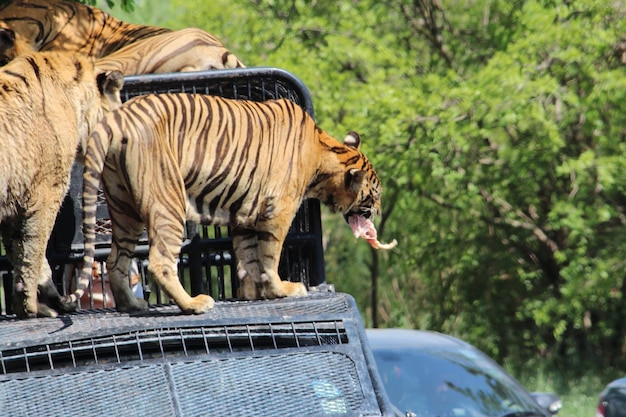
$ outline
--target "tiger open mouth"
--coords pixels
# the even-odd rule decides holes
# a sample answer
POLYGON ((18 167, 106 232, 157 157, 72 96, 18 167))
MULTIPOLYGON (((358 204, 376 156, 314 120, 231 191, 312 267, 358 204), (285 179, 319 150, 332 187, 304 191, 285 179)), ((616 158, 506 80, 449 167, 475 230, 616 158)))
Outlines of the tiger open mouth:
POLYGON ((375 249, 379 249, 388 250, 393 248, 397 245, 397 241, 395 239, 389 243, 382 243, 377 240, 377 231, 373 223, 370 218, 371 212, 366 213, 348 213, 344 215, 353 232, 354 236, 358 239, 360 237, 364 239, 375 249))

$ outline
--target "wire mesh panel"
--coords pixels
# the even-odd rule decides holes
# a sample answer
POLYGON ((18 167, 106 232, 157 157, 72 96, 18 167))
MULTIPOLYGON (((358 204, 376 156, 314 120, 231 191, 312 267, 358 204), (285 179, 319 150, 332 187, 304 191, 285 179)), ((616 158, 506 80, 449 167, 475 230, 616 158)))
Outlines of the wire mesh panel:
POLYGON ((376 416, 393 415, 374 367, 356 305, 351 296, 335 293, 316 293, 303 298, 248 302, 217 302, 213 310, 204 315, 184 316, 171 306, 152 307, 146 312, 134 314, 101 311, 80 312, 59 317, 26 321, 6 317, 0 319, 0 408, 5 415, 51 415, 200 416, 376 416))
MULTIPOLYGON (((184 73, 142 75, 127 77, 122 94, 123 101, 142 94, 178 92, 210 94, 237 99, 248 99, 258 101, 280 98, 287 98, 297 103, 313 116, 314 112, 310 94, 302 82, 287 71, 274 68, 247 68, 243 69, 184 73)), ((236 276, 236 261, 228 228, 187 224, 179 264, 180 281, 191 294, 207 293, 217 299, 224 300, 235 296, 238 284, 236 276)), ((53 270, 53 277, 62 293, 72 292, 77 280, 77 266, 82 261, 83 247, 82 222, 82 165, 76 163, 72 170, 70 190, 64 201, 48 245, 48 258, 53 270)), ((282 253, 279 273, 283 279, 302 282, 308 287, 317 286, 325 283, 319 201, 307 200, 302 205, 292 225, 282 253)), ((109 254, 111 238, 106 202, 102 194, 98 200, 96 232, 96 259, 103 262, 109 254)), ((136 256, 143 296, 152 303, 162 303, 167 301, 156 286, 151 284, 146 276, 147 240, 145 235, 137 248, 136 256)), ((10 265, 0 247, 0 290, 4 290, 4 301, 0 313, 8 313, 11 284, 10 265)), ((90 285, 88 296, 82 305, 83 309, 102 306, 93 302, 94 291, 107 293, 105 288, 99 289, 97 285, 90 285)), ((104 306, 112 306, 112 296, 104 306)))

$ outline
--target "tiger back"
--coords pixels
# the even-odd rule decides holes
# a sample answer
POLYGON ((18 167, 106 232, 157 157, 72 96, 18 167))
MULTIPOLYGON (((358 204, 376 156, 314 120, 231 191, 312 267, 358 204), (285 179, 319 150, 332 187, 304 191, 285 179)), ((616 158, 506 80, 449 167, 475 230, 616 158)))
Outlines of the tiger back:
POLYGON ((102 70, 118 70, 126 75, 157 73, 182 72, 234 68, 246 67, 236 56, 226 49, 216 37, 200 29, 194 28, 188 28, 180 30, 161 34, 137 41, 118 50, 96 61, 97 67, 102 70))
POLYGON ((98 58, 102 57, 138 40, 168 32, 170 29, 127 23, 122 21, 97 8, 74 1, 56 0, 12 0, 0 5, 0 19, 11 29, 22 36, 31 46, 34 51, 60 50, 80 53, 98 58))
POLYGON ((69 186, 70 172, 80 141, 86 139, 91 129, 105 112, 121 104, 119 93, 123 79, 121 73, 99 74, 94 73, 93 60, 80 55, 55 52, 35 52, 18 57, 0 70, 0 185, 0 231, 7 256, 13 267, 13 310, 20 317, 57 314, 45 304, 67 312, 74 307, 63 303, 51 279, 51 271, 45 256, 47 242, 62 200, 69 186), (38 303, 38 291, 42 304, 38 303))
MULTIPOLYGON (((98 186, 101 178, 113 227, 112 251, 106 263, 117 310, 128 311, 146 309, 145 301, 135 299, 130 291, 126 275, 137 240, 146 226, 150 244, 148 269, 158 285, 186 313, 203 313, 213 306, 213 299, 204 293, 191 298, 178 281, 176 262, 180 249, 185 219, 205 224, 230 225, 240 281, 239 296, 245 299, 271 298, 306 295, 304 284, 282 281, 277 271, 281 249, 291 223, 304 198, 317 198, 333 210, 348 217, 354 213, 371 217, 379 213, 381 185, 369 161, 359 150, 360 141, 357 134, 349 134, 343 144, 322 131, 301 107, 288 100, 279 100, 261 103, 190 94, 161 94, 135 97, 104 117, 91 134, 87 145, 84 176, 84 207, 85 265, 91 265, 94 253, 96 202, 98 186)), ((71 298, 79 297, 89 281, 90 268, 81 271, 79 289, 71 298)))

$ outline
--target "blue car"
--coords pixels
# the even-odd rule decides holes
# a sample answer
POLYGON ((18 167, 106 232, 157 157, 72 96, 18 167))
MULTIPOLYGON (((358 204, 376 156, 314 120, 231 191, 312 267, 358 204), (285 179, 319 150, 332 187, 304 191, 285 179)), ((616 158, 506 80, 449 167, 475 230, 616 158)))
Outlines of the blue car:
POLYGON ((561 407, 561 401, 557 395, 549 393, 529 393, 501 367, 494 361, 475 347, 459 339, 436 332, 398 329, 366 329, 367 335, 383 385, 391 401, 397 409, 399 415, 411 417, 549 417, 558 413, 561 407))
POLYGON ((600 395, 597 410, 597 417, 626 417, 626 378, 622 378, 613 381, 607 385, 600 395))

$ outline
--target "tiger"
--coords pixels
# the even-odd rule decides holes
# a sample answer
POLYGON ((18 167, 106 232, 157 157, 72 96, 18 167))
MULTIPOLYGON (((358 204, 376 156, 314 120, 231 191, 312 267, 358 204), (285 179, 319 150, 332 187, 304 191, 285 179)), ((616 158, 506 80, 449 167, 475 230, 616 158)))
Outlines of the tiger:
POLYGON ((57 52, 32 52, 18 57, 0 69, 0 234, 9 260, 13 267, 13 310, 17 317, 56 316, 57 310, 70 311, 75 307, 63 301, 51 279, 51 270, 46 258, 46 246, 63 198, 69 186, 71 169, 80 141, 85 141, 89 133, 104 113, 121 105, 120 92, 123 82, 122 73, 95 73, 93 60, 81 55, 57 52))
POLYGON ((88 285, 94 256, 96 202, 100 181, 107 201, 113 232, 111 251, 106 263, 117 310, 124 312, 146 310, 147 302, 133 297, 128 282, 127 273, 138 239, 145 227, 149 241, 148 270, 161 289, 186 314, 201 314, 213 308, 214 300, 207 294, 189 296, 180 283, 177 274, 177 259, 180 251, 185 219, 198 223, 230 226, 235 254, 238 261, 238 298, 252 300, 307 295, 307 289, 303 283, 282 281, 277 271, 281 249, 291 223, 304 198, 317 198, 333 211, 342 213, 347 220, 354 216, 370 218, 380 213, 381 184, 370 162, 360 150, 360 136, 350 132, 342 143, 323 131, 299 105, 284 99, 262 102, 228 99, 210 95, 179 93, 162 93, 134 97, 104 117, 93 130, 87 142, 83 183, 83 204, 84 264, 76 291, 65 299, 69 304, 79 299, 88 285))
POLYGON ((30 45, 33 51, 59 50, 80 53, 97 58, 101 58, 138 40, 170 32, 171 29, 152 26, 141 25, 124 22, 95 7, 89 6, 75 1, 53 0, 12 0, 0 5, 0 18, 8 27, 21 35, 30 45))
POLYGON ((118 70, 127 75, 157 73, 180 72, 235 68, 241 68, 246 67, 237 57, 226 49, 216 37, 200 29, 194 28, 188 28, 150 37, 126 46, 96 61, 98 68, 105 70, 118 70))

